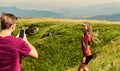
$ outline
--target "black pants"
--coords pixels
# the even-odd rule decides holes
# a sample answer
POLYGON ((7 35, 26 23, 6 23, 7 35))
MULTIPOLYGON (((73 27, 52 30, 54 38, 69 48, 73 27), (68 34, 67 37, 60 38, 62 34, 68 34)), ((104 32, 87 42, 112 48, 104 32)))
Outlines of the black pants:
POLYGON ((89 55, 91 56, 83 56, 86 57, 86 61, 84 63, 81 61, 83 64, 87 65, 89 62, 93 57, 93 55, 89 55))

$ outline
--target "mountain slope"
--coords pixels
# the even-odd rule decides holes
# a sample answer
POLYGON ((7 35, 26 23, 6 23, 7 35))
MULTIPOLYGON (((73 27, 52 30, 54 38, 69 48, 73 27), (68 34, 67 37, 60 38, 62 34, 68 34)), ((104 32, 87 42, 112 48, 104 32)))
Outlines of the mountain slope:
POLYGON ((86 19, 97 20, 102 20, 115 21, 120 21, 120 14, 117 14, 113 15, 102 15, 91 17, 90 17, 86 19))
POLYGON ((12 6, 14 7, 0 7, 0 13, 4 12, 8 12, 13 13, 18 16, 23 17, 47 17, 62 18, 68 18, 77 19, 81 19, 90 17, 100 15, 109 15, 120 14, 120 3, 106 3, 104 4, 92 5, 85 7, 68 8, 57 9, 53 10, 45 11, 41 10, 43 11, 39 10, 29 10, 25 9, 27 10, 20 9, 16 7, 12 6))
POLYGON ((105 15, 118 14, 120 13, 120 3, 105 3, 105 4, 91 5, 92 6, 82 7, 70 8, 60 9, 59 11, 59 9, 55 11, 63 15, 68 18, 79 18, 77 19, 81 18, 85 18, 94 16, 99 15, 105 15))
MULTIPOLYGON (((119 54, 119 48, 118 44, 116 44, 118 41, 116 43, 115 41, 118 40, 120 35, 120 25, 118 21, 118 23, 110 22, 99 21, 81 20, 74 20, 56 19, 52 19, 38 18, 36 19, 19 19, 17 22, 17 26, 15 31, 14 34, 16 33, 17 34, 19 30, 19 27, 26 26, 33 26, 39 28, 39 31, 27 37, 31 44, 33 44, 37 49, 39 54, 39 58, 38 60, 34 60, 29 58, 24 58, 22 62, 22 71, 63 71, 68 70, 74 67, 78 66, 78 65, 80 62, 82 55, 80 40, 82 36, 82 32, 81 30, 82 26, 81 26, 83 22, 87 21, 90 22, 93 28, 94 33, 98 34, 97 35, 96 40, 97 38, 97 44, 93 45, 91 45, 93 51, 98 53, 96 55, 96 59, 95 57, 88 66, 91 71, 101 70, 104 71, 110 71, 104 68, 111 68, 111 66, 109 67, 106 65, 112 63, 116 56, 117 57, 115 62, 117 61, 119 62, 118 58, 120 57, 119 54), (45 37, 42 36, 48 32, 52 32, 50 33, 52 34, 45 37), (98 60, 102 60, 103 62, 101 63, 100 64, 98 60), (92 65, 94 64, 95 61, 96 66, 92 65), (112 49, 115 48, 115 51, 112 49), (106 58, 104 58, 104 54, 106 58), (114 46, 114 41, 115 43, 115 45, 114 46), (118 52, 117 50, 118 48, 118 52), (112 53, 110 53, 111 51, 112 53), (113 55, 111 54, 113 53, 113 55)), ((116 67, 120 66, 116 63, 114 68, 116 68, 116 71, 119 71, 116 67)), ((113 71, 112 69, 111 71, 113 71)))
POLYGON ((20 9, 16 7, 0 7, 0 13, 7 12, 8 13, 12 13, 19 17, 52 17, 50 18, 54 17, 52 18, 58 18, 62 17, 62 15, 58 13, 49 11, 45 11, 31 10, 26 10, 20 9))

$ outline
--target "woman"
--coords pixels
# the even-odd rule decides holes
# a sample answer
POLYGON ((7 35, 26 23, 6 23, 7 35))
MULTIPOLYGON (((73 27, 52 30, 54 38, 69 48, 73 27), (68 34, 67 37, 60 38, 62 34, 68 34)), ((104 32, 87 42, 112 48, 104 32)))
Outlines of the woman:
POLYGON ((90 43, 95 41, 93 39, 92 30, 90 24, 88 22, 84 22, 82 26, 83 35, 81 40, 81 44, 83 53, 83 57, 82 58, 81 63, 78 68, 78 71, 89 71, 87 67, 86 66, 92 58, 93 57, 92 52, 90 48, 90 43))

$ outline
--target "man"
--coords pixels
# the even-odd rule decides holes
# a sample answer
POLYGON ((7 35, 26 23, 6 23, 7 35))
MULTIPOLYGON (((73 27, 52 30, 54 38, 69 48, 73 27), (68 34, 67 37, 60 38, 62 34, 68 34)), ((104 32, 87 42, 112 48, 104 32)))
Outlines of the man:
POLYGON ((37 59, 38 58, 38 54, 36 50, 28 41, 25 34, 24 35, 23 39, 19 38, 17 38, 11 35, 11 33, 15 30, 17 17, 15 15, 7 13, 3 13, 0 19, 1 23, 1 27, 0 38, 0 71, 21 71, 20 64, 20 54, 21 54, 26 57, 27 56, 31 56, 29 57, 37 59))

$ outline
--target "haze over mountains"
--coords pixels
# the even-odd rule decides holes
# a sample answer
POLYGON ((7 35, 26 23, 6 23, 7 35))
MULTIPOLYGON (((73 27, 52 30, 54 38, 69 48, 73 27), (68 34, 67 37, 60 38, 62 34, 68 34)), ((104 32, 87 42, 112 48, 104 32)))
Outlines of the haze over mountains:
POLYGON ((90 19, 103 20, 118 21, 120 21, 119 18, 120 20, 120 3, 106 3, 108 4, 93 5, 88 7, 72 8, 57 9, 55 10, 46 10, 48 11, 44 10, 26 10, 18 8, 13 6, 14 7, 0 7, 0 13, 5 12, 9 13, 13 13, 19 17, 43 17, 58 18, 64 18, 79 19, 90 19))
POLYGON ((61 17, 61 15, 55 12, 48 11, 44 11, 32 10, 26 10, 18 8, 14 6, 12 7, 0 7, 0 13, 4 12, 11 13, 12 13, 19 17, 59 17, 57 18, 61 17))

